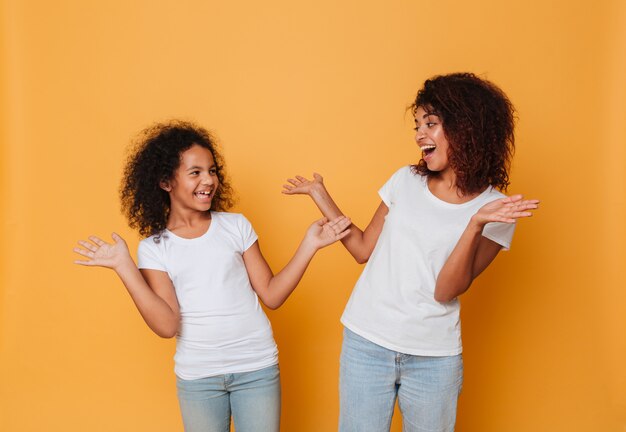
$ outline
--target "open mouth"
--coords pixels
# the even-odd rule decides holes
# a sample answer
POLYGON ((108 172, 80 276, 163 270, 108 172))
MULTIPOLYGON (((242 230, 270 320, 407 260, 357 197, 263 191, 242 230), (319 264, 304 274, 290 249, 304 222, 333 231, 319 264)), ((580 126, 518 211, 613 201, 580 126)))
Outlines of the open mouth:
POLYGON ((204 200, 209 198, 212 196, 213 190, 209 190, 207 191, 203 191, 195 192, 194 195, 195 195, 199 198, 204 200))
POLYGON ((425 145, 420 147, 421 151, 422 150, 424 158, 429 156, 435 151, 436 147, 435 145, 425 145))

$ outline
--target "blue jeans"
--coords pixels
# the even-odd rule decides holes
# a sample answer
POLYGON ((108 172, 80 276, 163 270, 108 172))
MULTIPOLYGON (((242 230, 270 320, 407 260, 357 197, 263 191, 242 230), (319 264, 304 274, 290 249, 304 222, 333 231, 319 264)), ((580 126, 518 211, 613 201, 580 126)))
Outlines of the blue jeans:
POLYGON ((279 369, 278 365, 274 365, 257 371, 221 375, 194 380, 184 380, 177 377, 178 397, 182 415, 184 426, 186 432, 228 432, 230 428, 230 420, 232 415, 236 432, 278 432, 280 427, 280 415, 281 395, 279 369))
POLYGON ((403 431, 436 432, 454 432, 457 402, 463 379, 462 355, 439 357, 415 356, 392 351, 375 344, 359 336, 345 328, 340 364, 340 409, 339 432, 389 432, 396 398, 403 418, 403 431))

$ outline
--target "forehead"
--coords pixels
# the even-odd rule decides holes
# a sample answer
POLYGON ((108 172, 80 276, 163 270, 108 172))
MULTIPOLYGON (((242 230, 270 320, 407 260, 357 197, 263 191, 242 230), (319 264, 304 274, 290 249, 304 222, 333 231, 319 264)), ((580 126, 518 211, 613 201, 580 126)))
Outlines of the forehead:
POLYGON ((424 107, 420 106, 415 110, 414 118, 415 116, 415 121, 420 121, 429 117, 438 117, 437 115, 432 113, 431 111, 427 111, 424 107))
POLYGON ((196 144, 194 144, 188 149, 181 153, 180 162, 182 167, 195 166, 209 166, 214 165, 214 159, 212 154, 210 150, 206 148, 196 144))

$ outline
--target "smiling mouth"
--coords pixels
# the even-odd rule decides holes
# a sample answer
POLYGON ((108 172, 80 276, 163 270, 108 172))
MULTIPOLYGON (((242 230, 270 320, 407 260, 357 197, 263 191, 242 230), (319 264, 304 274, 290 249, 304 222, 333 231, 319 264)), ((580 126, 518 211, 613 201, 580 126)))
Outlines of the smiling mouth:
POLYGON ((211 196, 213 192, 213 190, 209 190, 211 191, 203 191, 195 192, 195 195, 199 197, 200 198, 207 198, 211 196))
POLYGON ((425 146, 421 146, 420 148, 423 153, 424 157, 426 157, 433 153, 435 151, 436 147, 435 145, 423 145, 425 146))

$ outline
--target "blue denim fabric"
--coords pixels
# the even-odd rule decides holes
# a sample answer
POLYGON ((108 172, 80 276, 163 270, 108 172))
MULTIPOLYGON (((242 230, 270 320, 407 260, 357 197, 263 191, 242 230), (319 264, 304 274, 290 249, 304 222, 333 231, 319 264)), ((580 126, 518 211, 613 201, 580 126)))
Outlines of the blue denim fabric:
POLYGON ((184 424, 185 432, 228 432, 230 428, 230 419, 232 415, 235 428, 237 432, 278 432, 280 425, 280 412, 281 400, 280 377, 278 364, 256 371, 221 375, 194 380, 185 380, 177 378, 178 397, 184 424))
POLYGON ((439 357, 418 356, 399 353, 379 346, 359 336, 345 328, 340 364, 340 409, 339 432, 389 432, 394 406, 397 397, 402 415, 404 432, 454 432, 458 396, 461 390, 463 375, 462 355, 439 357))

